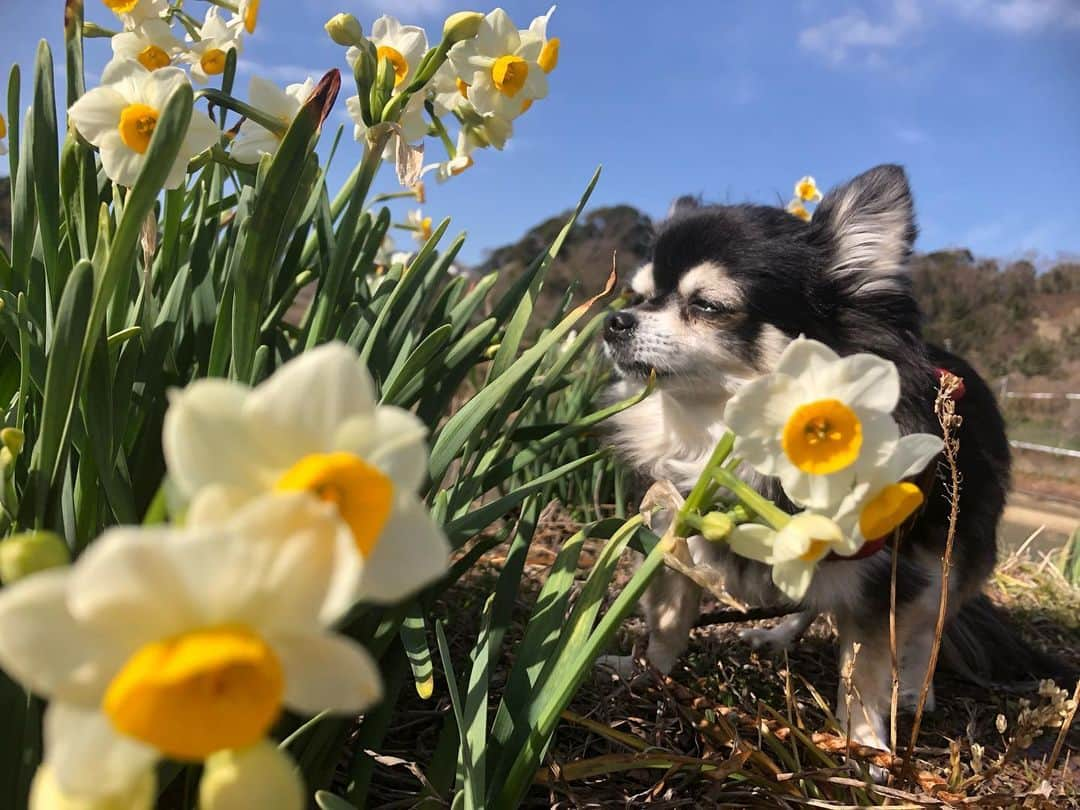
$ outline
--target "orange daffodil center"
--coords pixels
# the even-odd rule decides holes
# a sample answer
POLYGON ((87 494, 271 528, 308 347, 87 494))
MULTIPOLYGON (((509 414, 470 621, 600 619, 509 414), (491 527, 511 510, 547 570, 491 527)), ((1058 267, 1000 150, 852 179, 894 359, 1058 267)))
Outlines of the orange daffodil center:
POLYGON ((847 468, 858 458, 862 443, 862 425, 852 409, 837 399, 823 399, 798 406, 791 415, 783 429, 782 446, 790 461, 802 471, 817 475, 826 475, 847 468))
POLYGON ((282 666, 273 650, 254 632, 238 625, 195 630, 143 645, 127 661, 108 686, 101 708, 117 731, 146 743, 175 759, 198 761, 219 750, 249 747, 264 737, 280 713, 285 684, 282 666))
POLYGON ((225 51, 217 48, 211 48, 206 51, 200 56, 199 63, 204 72, 208 75, 219 75, 224 72, 227 61, 227 55, 225 51))
POLYGON ((386 45, 382 45, 377 48, 377 58, 380 60, 385 59, 389 60, 394 71, 395 77, 394 87, 399 86, 407 77, 409 70, 409 66, 408 62, 401 52, 390 46, 386 45))
POLYGON ((139 0, 102 0, 105 6, 115 13, 120 14, 128 14, 132 12, 139 3, 139 0))
POLYGON ((551 73, 557 66, 560 53, 560 39, 556 37, 550 39, 544 43, 538 58, 538 64, 545 73, 551 73))
POLYGON ((160 112, 147 104, 135 103, 127 106, 122 110, 118 126, 121 139, 126 146, 137 153, 142 154, 146 152, 156 127, 160 112))
POLYGON ((371 557, 390 515, 393 503, 394 487, 390 478, 354 454, 343 452, 310 454, 299 460, 278 479, 274 489, 281 491, 308 491, 323 501, 335 504, 342 518, 351 530, 358 549, 364 557, 371 557))
POLYGON ((7 125, 4 116, 0 113, 0 138, 3 138, 7 136, 7 125))
POLYGON ((874 496, 863 508, 859 516, 859 528, 863 536, 868 540, 875 540, 885 537, 898 527, 922 505, 924 497, 920 487, 907 481, 888 485, 874 496))
POLYGON ((496 60, 491 69, 492 80, 497 90, 505 96, 512 98, 518 94, 524 86, 529 74, 529 65, 522 57, 514 55, 503 55, 496 60))
POLYGON ((140 63, 147 69, 152 71, 158 69, 169 66, 171 62, 169 55, 161 48, 156 45, 151 44, 138 53, 137 58, 140 63))
POLYGON ((256 29, 258 16, 261 4, 261 0, 248 0, 247 6, 243 11, 243 21, 245 30, 249 34, 253 34, 256 29))

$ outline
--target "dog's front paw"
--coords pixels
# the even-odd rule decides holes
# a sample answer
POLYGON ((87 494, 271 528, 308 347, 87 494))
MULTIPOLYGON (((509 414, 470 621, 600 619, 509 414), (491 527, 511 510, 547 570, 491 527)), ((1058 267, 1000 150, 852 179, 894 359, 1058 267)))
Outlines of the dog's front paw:
POLYGON ((665 675, 669 674, 685 648, 685 645, 675 645, 668 643, 655 635, 652 635, 649 641, 646 652, 646 657, 650 665, 665 675))

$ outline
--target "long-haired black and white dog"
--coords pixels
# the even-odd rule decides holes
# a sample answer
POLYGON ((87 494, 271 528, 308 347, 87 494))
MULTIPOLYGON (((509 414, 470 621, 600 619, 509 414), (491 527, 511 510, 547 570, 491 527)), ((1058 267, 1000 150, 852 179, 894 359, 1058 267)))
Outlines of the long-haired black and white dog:
MULTIPOLYGON (((895 415, 903 433, 942 433, 933 410, 940 368, 962 377, 966 390, 957 407, 962 417, 959 464, 963 482, 950 582, 950 627, 945 650, 992 677, 1042 674, 1051 664, 1006 633, 980 590, 996 561, 996 532, 1009 483, 1010 456, 1003 421, 988 386, 965 361, 922 340, 918 307, 905 268, 917 232, 907 177, 901 167, 884 164, 828 192, 808 223, 778 208, 755 205, 703 206, 683 197, 656 233, 652 258, 631 281, 637 300, 608 318, 603 339, 620 376, 612 395, 629 396, 655 369, 659 389, 647 399, 615 417, 611 441, 645 480, 670 480, 684 494, 691 488, 725 427, 721 420, 727 398, 746 381, 771 370, 784 347, 800 334, 823 342, 842 355, 868 351, 896 363, 903 391, 895 415), (1011 664, 1013 669, 990 668, 986 650, 1011 664)), ((886 549, 861 560, 822 562, 800 609, 771 630, 744 633, 754 645, 784 646, 799 636, 819 613, 831 614, 839 631, 842 667, 854 657, 851 737, 864 744, 884 748, 891 690, 890 615, 891 553, 886 549)), ((897 630, 902 694, 909 700, 918 693, 926 673, 939 606, 942 556, 947 536, 949 507, 939 473, 923 509, 898 547, 897 630)), ((650 634, 647 657, 658 668, 668 672, 687 645, 689 633, 700 613, 700 590, 684 576, 667 569, 655 579, 643 601, 650 634)), ((731 554, 723 545, 690 538, 693 557, 724 569, 732 595, 756 605, 784 605, 766 566, 731 554)), ((776 480, 746 475, 766 496, 787 504, 776 480)))

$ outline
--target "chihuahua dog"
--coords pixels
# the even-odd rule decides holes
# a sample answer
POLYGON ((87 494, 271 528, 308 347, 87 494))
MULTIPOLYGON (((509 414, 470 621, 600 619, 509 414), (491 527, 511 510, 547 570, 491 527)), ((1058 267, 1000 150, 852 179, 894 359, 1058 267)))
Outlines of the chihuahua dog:
MULTIPOLYGON (((696 481, 724 429, 724 404, 743 383, 770 372, 787 343, 800 335, 822 341, 842 356, 866 351, 894 362, 900 374, 902 396, 894 414, 902 433, 942 433, 933 408, 942 368, 962 378, 965 392, 957 402, 962 486, 949 582, 947 649, 977 663, 982 656, 1034 668, 1046 662, 1013 638, 995 639, 999 616, 979 591, 996 562, 996 530, 1009 484, 1010 456, 1003 420, 990 389, 969 364, 921 338, 919 311, 906 268, 916 235, 912 196, 904 170, 883 164, 828 192, 808 223, 778 208, 756 205, 708 206, 682 197, 656 232, 651 261, 632 278, 634 301, 608 317, 603 339, 618 376, 611 396, 630 397, 655 372, 658 388, 647 399, 615 416, 610 439, 621 456, 645 481, 668 480, 685 495, 696 481)), ((892 554, 888 547, 865 558, 822 562, 801 605, 789 605, 772 583, 768 566, 732 554, 724 544, 690 538, 693 560, 722 569, 729 592, 747 603, 791 608, 794 612, 771 630, 752 630, 743 635, 756 646, 784 647, 797 639, 819 613, 831 615, 839 632, 841 671, 851 670, 854 701, 848 718, 843 694, 838 702, 838 717, 857 743, 885 749, 892 676, 889 622, 892 554)), ((908 703, 919 694, 929 663, 938 614, 949 513, 943 466, 931 461, 932 483, 923 507, 898 544, 896 631, 902 695, 908 703)), ((676 571, 665 568, 652 583, 643 602, 650 636, 646 655, 652 665, 667 673, 687 646, 689 633, 700 613, 700 589, 676 571)), ((760 492, 793 512, 778 483, 743 469, 742 474, 760 492)))

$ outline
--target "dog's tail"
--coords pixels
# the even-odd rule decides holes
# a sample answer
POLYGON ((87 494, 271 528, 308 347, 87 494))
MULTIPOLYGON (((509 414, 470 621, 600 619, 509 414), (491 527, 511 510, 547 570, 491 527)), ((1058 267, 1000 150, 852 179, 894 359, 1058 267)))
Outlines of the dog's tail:
POLYGON ((1064 688, 1070 688, 1080 676, 1080 671, 1053 655, 1038 649, 1024 640, 1006 612, 984 595, 980 595, 965 604, 947 627, 941 650, 941 668, 979 685, 1000 688, 1012 685, 1021 688, 1041 679, 1052 679, 1064 688))

